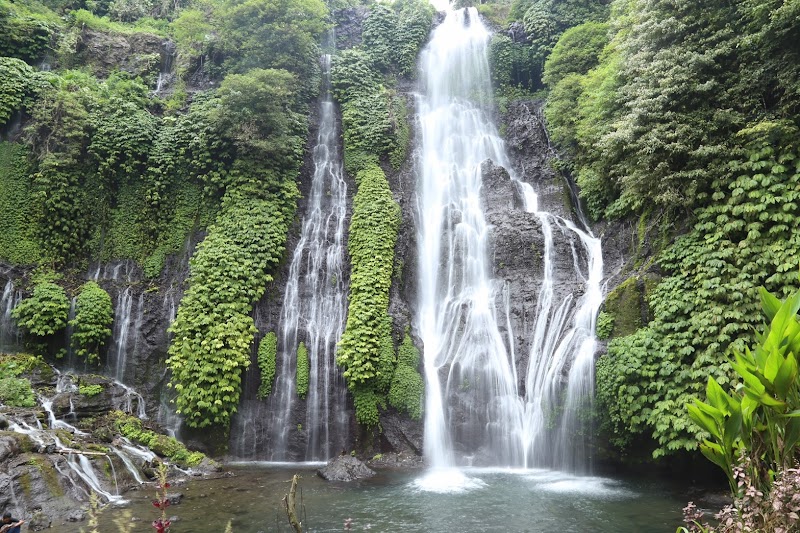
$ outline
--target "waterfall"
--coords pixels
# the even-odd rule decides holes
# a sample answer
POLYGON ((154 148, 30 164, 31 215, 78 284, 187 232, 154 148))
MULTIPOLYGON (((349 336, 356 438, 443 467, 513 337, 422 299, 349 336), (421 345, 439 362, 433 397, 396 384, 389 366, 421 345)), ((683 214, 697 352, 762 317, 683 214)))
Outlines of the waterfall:
POLYGON ((18 305, 22 298, 22 290, 15 288, 12 280, 8 279, 3 289, 2 296, 0 300, 0 352, 15 353, 21 348, 21 334, 14 320, 11 316, 12 310, 18 305))
POLYGON ((426 385, 425 428, 425 455, 432 466, 439 469, 476 463, 490 466, 519 467, 542 466, 578 470, 585 467, 586 458, 583 423, 586 405, 593 393, 594 321, 602 299, 602 259, 599 240, 569 221, 539 210, 537 198, 531 186, 514 176, 505 148, 487 111, 492 99, 487 50, 490 35, 474 8, 448 11, 442 24, 436 28, 420 59, 422 91, 418 98, 420 140, 418 179, 418 295, 415 324, 424 344, 424 365, 426 385), (482 164, 487 158, 509 170, 529 212, 539 220, 544 238, 543 268, 534 324, 530 331, 512 332, 508 309, 511 296, 505 281, 492 278, 490 231, 481 199, 482 164), (555 267, 555 238, 568 243, 570 272, 559 272, 555 267), (521 367, 513 340, 521 334, 530 339, 531 350, 527 369, 521 367), (582 287, 573 295, 557 298, 554 287, 567 278, 579 280, 582 287), (505 319, 497 317, 504 307, 505 319))
MULTIPOLYGON (((346 318, 345 247, 345 225, 347 213, 347 187, 343 173, 335 108, 330 92, 330 56, 326 54, 323 58, 324 94, 319 107, 319 131, 313 153, 314 170, 299 242, 293 252, 281 310, 278 332, 277 375, 266 413, 268 437, 268 458, 273 461, 302 460, 311 461, 326 460, 345 448, 349 422, 346 407, 346 386, 336 363, 336 345, 342 334, 346 318), (310 364, 308 394, 304 402, 297 396, 295 379, 297 350, 300 342, 306 345, 310 364), (305 417, 297 413, 304 404, 305 417)), ((258 438, 258 423, 252 419, 242 421, 242 431, 253 440, 258 438)))

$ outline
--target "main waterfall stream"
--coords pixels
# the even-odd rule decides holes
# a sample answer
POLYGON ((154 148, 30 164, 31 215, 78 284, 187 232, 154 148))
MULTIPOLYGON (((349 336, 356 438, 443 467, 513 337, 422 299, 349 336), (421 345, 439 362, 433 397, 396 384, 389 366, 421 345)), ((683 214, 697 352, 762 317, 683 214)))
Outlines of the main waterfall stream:
POLYGON ((435 491, 457 489, 469 481, 463 475, 445 476, 444 469, 472 465, 521 468, 544 467, 579 472, 588 469, 585 438, 589 435, 579 411, 590 405, 593 388, 594 320, 602 300, 602 260, 599 240, 564 219, 539 210, 537 197, 530 185, 511 175, 527 210, 539 220, 544 238, 543 263, 536 314, 530 331, 500 332, 503 280, 493 278, 489 257, 491 229, 486 220, 481 194, 484 161, 489 160, 511 171, 512 166, 489 112, 492 97, 487 50, 490 35, 474 8, 448 11, 420 58, 422 93, 418 99, 421 142, 418 187, 419 295, 416 324, 424 345, 426 388, 425 425, 425 455, 434 470, 420 484, 435 491), (563 273, 554 270, 555 237, 566 240, 571 251, 569 278, 580 280, 580 293, 556 300, 554 288, 563 273), (530 338, 530 357, 520 358, 512 340, 520 334, 530 338))

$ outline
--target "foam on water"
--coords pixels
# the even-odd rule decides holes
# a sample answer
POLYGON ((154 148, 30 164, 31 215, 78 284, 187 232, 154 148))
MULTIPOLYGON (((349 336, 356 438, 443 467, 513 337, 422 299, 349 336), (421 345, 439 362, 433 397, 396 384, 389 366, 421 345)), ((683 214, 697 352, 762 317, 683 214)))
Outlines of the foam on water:
POLYGON ((439 493, 462 493, 473 490, 485 488, 488 484, 479 478, 469 477, 461 470, 452 468, 446 469, 436 469, 430 470, 422 477, 415 480, 412 484, 416 489, 423 491, 439 493))

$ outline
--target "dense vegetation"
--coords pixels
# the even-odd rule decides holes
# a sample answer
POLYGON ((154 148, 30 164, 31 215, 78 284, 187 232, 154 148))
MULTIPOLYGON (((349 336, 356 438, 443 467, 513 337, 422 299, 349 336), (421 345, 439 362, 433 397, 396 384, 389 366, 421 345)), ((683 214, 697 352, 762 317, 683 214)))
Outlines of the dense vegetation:
POLYGON ((266 398, 271 393, 276 371, 277 343, 277 337, 274 332, 268 332, 260 341, 258 349, 257 359, 261 377, 261 382, 257 393, 259 398, 266 398))
MULTIPOLYGON (((56 335, 65 328, 69 294, 77 296, 72 341, 77 354, 97 362, 108 337, 112 312, 109 296, 93 282, 76 291, 74 277, 92 261, 135 259, 147 278, 158 278, 168 256, 181 250, 189 238, 201 229, 205 236, 191 258, 188 285, 177 312, 167 362, 177 394, 177 404, 189 427, 226 426, 239 401, 242 370, 250 365, 255 330, 251 313, 281 259, 299 194, 296 182, 305 146, 306 117, 319 88, 319 44, 330 26, 328 9, 320 0, 201 0, 169 4, 147 0, 11 2, 0 1, 0 131, 8 142, 0 142, 0 230, 0 260, 69 273, 30 284, 34 291, 16 313, 20 325, 46 353, 55 353, 56 335), (168 91, 155 92, 159 70, 168 58, 176 75, 168 91), (178 46, 174 53, 161 45, 166 38, 178 46), (109 50, 108 57, 92 51, 109 50)), ((398 167, 407 156, 410 133, 406 99, 395 90, 396 76, 413 76, 417 52, 427 37, 434 9, 423 0, 399 0, 392 4, 371 5, 363 29, 363 46, 338 54, 334 78, 342 107, 348 171, 368 173, 360 205, 380 209, 391 203, 386 222, 384 299, 388 297, 398 213, 379 162, 398 167)), ((394 344, 386 306, 367 301, 370 314, 382 306, 380 328, 384 357, 379 397, 385 398, 394 369, 394 344)), ((275 334, 265 336, 257 356, 262 378, 259 397, 268 396, 275 376, 275 334)), ((308 365, 297 364, 299 393, 308 381, 308 365)), ((335 9, 352 5, 346 2, 331 5, 335 9)))
POLYGON ((761 294, 762 306, 767 321, 753 350, 735 351, 731 365, 735 371, 735 382, 724 388, 712 376, 707 380, 706 401, 695 400, 687 406, 690 417, 711 436, 700 444, 701 452, 724 471, 729 481, 734 502, 717 513, 718 527, 709 526, 701 512, 691 503, 684 510, 687 527, 681 531, 709 532, 764 531, 794 531, 800 523, 796 510, 800 487, 800 471, 796 468, 800 449, 800 384, 797 358, 800 353, 800 292, 795 292, 783 301, 762 288, 761 294))
MULTIPOLYGON (((392 320, 388 314, 389 296, 395 260, 394 253, 400 221, 400 209, 393 197, 385 174, 379 163, 388 161, 395 169, 405 160, 408 149, 409 131, 405 99, 398 95, 392 85, 392 75, 408 75, 413 71, 414 61, 430 27, 433 11, 430 5, 420 0, 399 0, 391 6, 376 5, 364 22, 364 42, 362 46, 346 50, 334 58, 332 77, 334 94, 342 107, 345 168, 355 179, 358 189, 353 201, 353 213, 349 230, 348 249, 351 265, 348 317, 338 351, 337 362, 344 370, 344 376, 353 395, 357 421, 366 426, 377 426, 379 422, 379 407, 385 407, 397 361, 392 320)), ((408 376, 413 374, 422 382, 415 365, 400 370, 408 376)), ((415 414, 413 402, 401 404, 415 414)))
POLYGON ((87 359, 90 363, 99 361, 101 350, 111 335, 112 331, 110 327, 113 321, 113 312, 111 299, 107 292, 95 282, 87 282, 81 288, 76 300, 75 313, 75 318, 68 323, 73 329, 71 340, 77 354, 87 359))

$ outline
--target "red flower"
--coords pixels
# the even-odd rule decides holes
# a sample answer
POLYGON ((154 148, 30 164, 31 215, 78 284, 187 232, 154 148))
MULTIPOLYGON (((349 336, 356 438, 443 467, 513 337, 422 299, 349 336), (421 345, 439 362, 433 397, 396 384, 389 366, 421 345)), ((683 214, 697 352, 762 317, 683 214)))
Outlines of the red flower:
POLYGON ((165 520, 159 519, 152 522, 152 527, 155 528, 157 533, 165 533, 169 528, 171 523, 170 520, 165 520))

